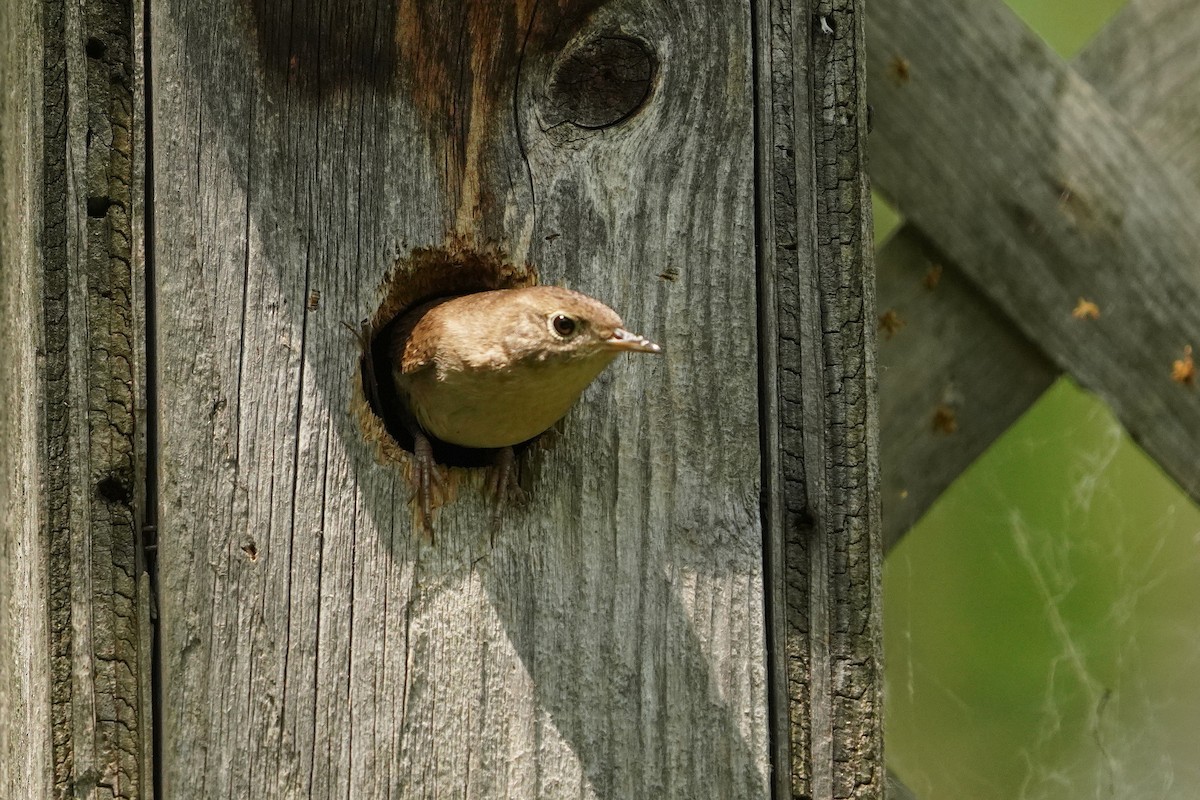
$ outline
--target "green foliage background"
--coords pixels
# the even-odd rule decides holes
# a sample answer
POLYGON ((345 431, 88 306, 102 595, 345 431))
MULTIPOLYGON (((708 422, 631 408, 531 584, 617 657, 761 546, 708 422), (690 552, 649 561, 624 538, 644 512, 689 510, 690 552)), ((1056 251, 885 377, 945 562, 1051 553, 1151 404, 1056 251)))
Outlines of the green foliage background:
MULTIPOLYGON (((1038 798, 1195 798, 1200 792, 1200 617, 1200 511, 1128 438, 1100 400, 1064 378, 956 482, 886 559, 884 584, 888 763, 922 800, 1038 798)), ((1068 59, 1123 5, 1119 0, 1009 0, 1015 11, 1068 59)), ((884 207, 878 228, 885 236, 890 224, 884 207)))

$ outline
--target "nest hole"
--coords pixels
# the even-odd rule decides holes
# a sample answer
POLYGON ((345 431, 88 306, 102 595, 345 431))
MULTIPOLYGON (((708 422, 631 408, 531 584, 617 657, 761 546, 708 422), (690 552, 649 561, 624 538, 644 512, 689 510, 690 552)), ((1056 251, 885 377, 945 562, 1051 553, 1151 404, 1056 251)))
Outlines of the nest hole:
MULTIPOLYGON (((405 421, 407 416, 392 378, 390 349, 393 333, 400 320, 408 311, 432 300, 494 290, 531 286, 537 283, 537 272, 530 264, 514 265, 498 250, 476 250, 460 242, 451 242, 448 246, 417 249, 397 261, 383 285, 383 302, 358 333, 360 342, 359 375, 361 393, 356 392, 364 435, 379 447, 381 461, 398 464, 413 452, 413 435, 405 421)), ((470 448, 448 443, 429 436, 435 460, 440 464, 452 467, 476 468, 493 464, 498 450, 470 448)), ((531 441, 513 447, 518 455, 529 446, 531 441)))

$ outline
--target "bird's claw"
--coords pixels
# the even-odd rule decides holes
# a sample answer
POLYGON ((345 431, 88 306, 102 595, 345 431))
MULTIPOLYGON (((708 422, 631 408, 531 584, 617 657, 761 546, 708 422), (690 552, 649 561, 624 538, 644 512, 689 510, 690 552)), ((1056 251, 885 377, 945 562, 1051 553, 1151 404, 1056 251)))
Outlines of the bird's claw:
MULTIPOLYGON (((431 443, 428 437, 419 432, 414 434, 413 454, 414 462, 412 477, 413 490, 409 500, 417 504, 424 533, 432 542, 433 536, 432 524, 435 490, 440 503, 446 498, 446 485, 434 457, 431 443)), ((487 493, 493 500, 493 527, 498 529, 505 505, 526 503, 528 495, 520 486, 516 457, 511 446, 498 451, 485 485, 487 493)))
POLYGON ((515 453, 511 447, 505 447, 498 451, 497 455, 488 479, 488 493, 494 500, 498 509, 506 502, 518 504, 526 501, 527 495, 520 485, 515 453))
POLYGON ((500 526, 505 506, 509 504, 520 505, 527 501, 527 494, 519 484, 516 457, 511 447, 505 447, 498 451, 487 481, 487 492, 493 500, 492 526, 494 543, 494 533, 500 526))
POLYGON ((432 542, 433 491, 436 487, 440 498, 445 498, 445 483, 434 459, 431 443, 427 437, 418 432, 414 434, 414 456, 413 493, 409 501, 415 500, 419 508, 423 531, 432 542))

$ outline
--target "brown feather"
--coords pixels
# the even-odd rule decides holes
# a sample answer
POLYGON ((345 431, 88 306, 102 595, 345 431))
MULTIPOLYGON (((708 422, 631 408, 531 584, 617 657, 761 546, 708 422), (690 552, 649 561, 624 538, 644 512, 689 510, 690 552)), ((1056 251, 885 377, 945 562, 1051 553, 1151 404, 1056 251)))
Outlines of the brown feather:
POLYGON ((433 364, 437 349, 438 336, 437 325, 438 319, 436 315, 428 315, 429 310, 456 298, 441 298, 421 305, 403 315, 397 323, 392 336, 392 346, 390 354, 393 364, 401 364, 400 372, 407 375, 433 364))
POLYGON ((519 289, 489 291, 430 301, 404 314, 395 326, 390 351, 397 392, 422 428, 442 440, 470 447, 496 447, 514 444, 539 434, 561 417, 584 389, 618 353, 608 343, 623 324, 617 314, 602 303, 584 295, 556 287, 530 287, 519 289), (557 335, 551 326, 559 314, 569 316, 577 327, 573 335, 557 335))

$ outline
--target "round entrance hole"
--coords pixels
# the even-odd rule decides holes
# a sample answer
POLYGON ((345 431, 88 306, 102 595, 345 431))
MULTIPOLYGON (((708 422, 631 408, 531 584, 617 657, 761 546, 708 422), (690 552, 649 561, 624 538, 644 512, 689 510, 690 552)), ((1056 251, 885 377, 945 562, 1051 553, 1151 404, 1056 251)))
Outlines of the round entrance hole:
MULTIPOLYGON (((359 386, 355 402, 365 438, 377 445, 381 462, 402 464, 408 462, 413 449, 413 435, 405 423, 405 414, 393 381, 391 365, 394 333, 398 322, 406 312, 432 300, 500 289, 521 288, 538 284, 536 271, 530 264, 514 265, 499 251, 474 249, 461 242, 452 242, 446 246, 415 249, 407 256, 397 261, 382 287, 383 302, 357 333, 361 348, 359 360, 359 386)), ((467 448, 447 443, 430 437, 434 458, 440 465, 471 468, 490 466, 495 460, 496 450, 467 448)), ((525 445, 514 448, 519 452, 525 445)))

